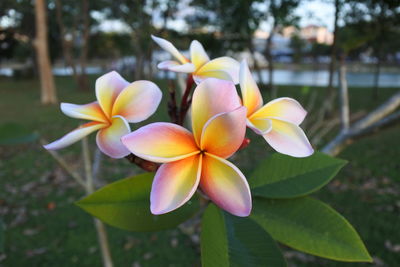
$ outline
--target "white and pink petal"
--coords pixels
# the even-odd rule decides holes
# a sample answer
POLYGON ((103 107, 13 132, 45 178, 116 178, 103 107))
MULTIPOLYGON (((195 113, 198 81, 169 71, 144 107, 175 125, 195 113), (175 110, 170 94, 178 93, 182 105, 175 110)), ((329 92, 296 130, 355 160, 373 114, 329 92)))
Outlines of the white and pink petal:
POLYGON ((144 159, 160 163, 171 162, 186 158, 199 153, 199 150, 194 140, 192 133, 180 126, 172 123, 156 122, 158 123, 152 123, 142 127, 123 137, 122 138, 122 143, 134 154, 144 159))
POLYGON ((119 94, 125 87, 130 84, 124 79, 115 71, 112 71, 103 75, 96 80, 96 86, 95 84, 96 91, 96 95, 98 102, 104 113, 109 119, 112 115, 112 108, 115 100, 119 94))
POLYGON ((299 102, 291 98, 285 97, 281 97, 283 98, 278 98, 269 102, 262 107, 251 116, 251 118, 275 118, 284 120, 292 123, 298 125, 303 121, 307 113, 304 109, 299 102))
POLYGON ((74 118, 88 120, 107 123, 108 121, 98 102, 93 102, 91 103, 82 105, 78 105, 69 103, 61 103, 60 107, 63 113, 68 116, 74 118))
POLYGON ((183 64, 187 63, 190 61, 180 53, 172 43, 162 38, 157 37, 152 35, 151 38, 163 49, 168 52, 172 55, 180 62, 183 64))
POLYGON ((128 122, 132 123, 136 123, 144 120, 150 117, 156 110, 161 101, 162 95, 161 91, 157 85, 149 81, 142 80, 140 81, 136 81, 127 86, 118 96, 113 106, 112 112, 112 116, 119 115, 125 118, 128 122))
POLYGON ((216 115, 209 120, 204 126, 201 137, 201 149, 206 152, 222 158, 228 158, 237 151, 243 142, 245 136, 246 126, 246 108, 242 106, 230 112, 222 113, 216 115))
POLYGON ((196 67, 196 69, 198 69, 210 60, 204 48, 201 43, 196 40, 194 40, 191 42, 190 49, 191 61, 196 67))
POLYGON ((208 76, 211 74, 217 72, 224 72, 228 74, 229 80, 234 82, 236 84, 240 83, 239 82, 239 74, 240 66, 239 62, 234 59, 230 57, 220 57, 210 61, 205 64, 199 69, 196 71, 195 75, 202 77, 215 77, 213 76, 208 76))
POLYGON ((61 138, 51 143, 44 146, 45 149, 50 150, 55 150, 63 148, 68 146, 78 141, 92 133, 104 127, 106 127, 106 124, 95 122, 90 122, 85 124, 84 124, 67 134, 61 138))
POLYGON ((273 148, 277 151, 277 152, 295 157, 307 157, 313 154, 314 151, 308 139, 302 129, 298 126, 292 123, 286 121, 275 119, 271 119, 272 125, 272 130, 263 136, 268 143, 273 148))
POLYGON ((253 78, 248 66, 245 60, 243 60, 240 66, 240 85, 242 96, 243 104, 248 110, 248 116, 249 116, 259 109, 263 104, 263 100, 259 89, 256 83, 253 78))
POLYGON ((213 78, 209 78, 200 83, 195 90, 193 94, 192 107, 192 128, 197 144, 200 145, 200 138, 204 126, 210 118, 220 113, 233 111, 241 106, 240 98, 237 93, 236 88, 233 82, 221 80, 213 78))
POLYGON ((127 156, 131 152, 122 144, 121 139, 122 137, 130 133, 130 127, 127 121, 121 116, 113 116, 111 123, 108 127, 102 129, 97 133, 96 140, 98 146, 101 151, 105 154, 112 158, 121 158, 127 156))
POLYGON ((252 207, 252 201, 249 186, 245 177, 241 171, 234 165, 228 161, 210 154, 206 153, 203 158, 202 171, 200 183, 200 186, 202 190, 216 205, 230 213, 237 216, 245 217, 250 214, 252 207))
POLYGON ((166 213, 174 210, 185 204, 193 195, 196 192, 200 179, 202 160, 202 155, 195 155, 190 157, 169 163, 165 163, 158 169, 153 181, 150 199, 151 204, 150 208, 152 213, 157 215, 166 213))

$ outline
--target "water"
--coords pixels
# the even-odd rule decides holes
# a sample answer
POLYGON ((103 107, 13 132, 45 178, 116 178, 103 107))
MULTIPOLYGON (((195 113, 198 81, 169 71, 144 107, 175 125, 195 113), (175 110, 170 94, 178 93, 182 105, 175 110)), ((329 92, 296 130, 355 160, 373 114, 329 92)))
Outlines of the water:
MULTIPOLYGON (((274 83, 280 85, 289 85, 312 86, 328 86, 328 81, 329 73, 327 70, 311 71, 304 71, 282 70, 276 70, 273 75, 274 83)), ((349 86, 354 87, 370 87, 374 86, 374 73, 370 72, 347 72, 347 81, 349 86)), ((400 87, 400 73, 393 73, 387 72, 385 73, 381 73, 379 77, 379 87, 400 87)), ((262 70, 261 75, 264 82, 268 82, 268 70, 262 70)), ((334 78, 334 85, 337 85, 338 81, 337 73, 335 73, 334 78)), ((255 75, 256 81, 257 79, 257 75, 255 75)))
MULTIPOLYGON (((273 75, 275 84, 280 85, 316 86, 327 86, 329 74, 327 70, 310 71, 308 70, 275 70, 273 75)), ((374 84, 374 74, 371 72, 348 72, 347 77, 348 85, 352 87, 372 87, 374 84)), ((400 73, 388 72, 381 72, 379 80, 379 87, 400 87, 400 73)), ((71 75, 72 71, 68 68, 61 67, 52 68, 55 75, 64 76, 71 75)), ((155 76, 162 79, 167 77, 171 79, 176 77, 175 73, 172 72, 158 71, 155 76)), ((89 74, 101 74, 105 71, 100 67, 88 67, 86 71, 89 74)), ((13 72, 11 68, 0 68, 0 76, 12 76, 13 72)), ((268 70, 262 70, 261 74, 263 82, 268 82, 268 70)), ((334 84, 337 85, 337 75, 334 76, 334 84)), ((257 81, 258 75, 254 75, 257 81)))

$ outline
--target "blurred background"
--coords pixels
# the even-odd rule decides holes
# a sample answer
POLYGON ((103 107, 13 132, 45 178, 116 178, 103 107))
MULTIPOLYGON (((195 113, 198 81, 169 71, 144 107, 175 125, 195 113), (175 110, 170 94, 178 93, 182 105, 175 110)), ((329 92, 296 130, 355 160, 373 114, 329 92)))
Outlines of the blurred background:
MULTIPOLYGON (((59 110, 59 102, 82 104, 94 101, 94 83, 96 78, 111 70, 116 70, 129 81, 148 79, 157 83, 163 91, 164 99, 157 113, 147 121, 168 121, 167 111, 168 87, 180 87, 185 77, 178 77, 175 73, 156 70, 157 62, 171 58, 150 39, 151 34, 167 39, 187 55, 191 39, 201 41, 211 58, 228 55, 238 60, 247 59, 266 101, 281 96, 296 97, 309 113, 303 127, 314 147, 327 153, 348 160, 348 164, 331 183, 314 196, 328 203, 346 217, 359 232, 374 259, 372 264, 342 263, 325 260, 282 247, 290 266, 398 266, 400 259, 400 127, 400 1, 368 0, 349 1, 339 0, 271 0, 267 1, 239 0, 130 0, 0 0, 0 266, 100 266, 102 262, 92 218, 72 203, 86 194, 60 165, 39 144, 55 140, 78 125, 77 121, 65 117, 59 110)), ((131 233, 107 227, 114 266, 200 266, 199 229, 190 225, 157 233, 131 233)), ((102 164, 96 180, 97 187, 141 171, 127 161, 110 159, 95 152, 102 164)), ((233 159, 248 178, 258 161, 272 152, 261 139, 249 134, 252 144, 233 159)), ((58 153, 76 173, 82 172, 81 145, 78 143, 58 153)), ((95 150, 93 135, 90 140, 91 148, 95 150)))

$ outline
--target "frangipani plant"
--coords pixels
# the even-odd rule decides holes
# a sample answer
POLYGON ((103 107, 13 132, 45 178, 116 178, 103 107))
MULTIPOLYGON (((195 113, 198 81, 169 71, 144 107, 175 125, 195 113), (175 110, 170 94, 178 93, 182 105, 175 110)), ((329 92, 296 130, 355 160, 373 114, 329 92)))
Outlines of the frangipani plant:
POLYGON ((151 116, 156 110, 162 98, 162 94, 158 86, 149 81, 137 81, 130 84, 116 72, 112 71, 102 76, 96 80, 96 95, 97 101, 83 105, 79 105, 67 103, 61 103, 61 109, 64 114, 70 117, 91 121, 84 124, 61 138, 43 147, 49 150, 55 150, 63 148, 72 144, 80 140, 93 132, 98 131, 96 138, 97 145, 103 153, 113 158, 121 158, 126 156, 130 153, 121 142, 121 137, 131 132, 129 123, 136 123, 144 120, 151 116))
POLYGON ((189 59, 182 55, 176 47, 170 42, 164 39, 152 35, 152 39, 163 49, 171 54, 177 61, 174 60, 164 61, 156 65, 159 69, 192 74, 194 81, 198 84, 203 80, 210 77, 232 81, 236 84, 240 83, 238 78, 240 63, 231 57, 221 57, 211 60, 210 59, 201 43, 196 40, 193 40, 190 45, 190 59, 189 59))
POLYGON ((168 123, 154 123, 143 127, 122 138, 123 144, 134 154, 144 159, 164 164, 160 166, 155 176, 152 187, 150 201, 150 209, 153 214, 163 214, 176 209, 186 203, 196 191, 199 184, 202 191, 215 203, 223 209, 237 216, 249 216, 251 209, 251 199, 250 190, 246 179, 240 170, 226 159, 234 154, 242 144, 246 128, 246 108, 241 105, 235 87, 232 82, 210 78, 199 84, 194 93, 192 104, 192 124, 193 134, 179 125, 168 123))
MULTIPOLYGON (((195 76, 198 84, 193 93, 190 82, 182 96, 180 108, 176 107, 175 92, 170 90, 169 114, 173 123, 159 122, 146 125, 130 133, 121 126, 121 131, 107 131, 117 153, 108 151, 107 146, 99 145, 100 149, 112 156, 123 157, 130 153, 130 158, 139 159, 147 164, 138 164, 143 170, 148 171, 148 163, 155 167, 155 172, 148 172, 114 182, 77 202, 78 206, 109 225, 131 231, 155 231, 175 227, 191 218, 201 218, 201 256, 202 266, 287 266, 276 242, 313 255, 340 261, 370 262, 371 258, 356 231, 342 216, 325 204, 309 196, 329 182, 347 162, 314 151, 307 138, 299 126, 307 113, 295 99, 281 98, 273 100, 264 105, 260 92, 245 62, 236 71, 220 64, 218 71, 228 73, 230 78, 213 74, 208 77, 199 70, 214 61, 199 60, 196 51, 206 59, 204 49, 195 40, 191 46, 191 61, 182 56, 168 41, 153 37, 162 47, 173 54, 180 62, 161 63, 161 68, 188 73, 188 80, 195 76), (246 126, 262 136, 278 153, 255 162, 249 173, 242 173, 231 161, 240 160, 240 150, 247 144, 245 136, 246 126), (183 127, 188 107, 191 107, 191 132, 183 127), (236 90, 234 77, 240 78, 241 100, 236 90), (237 157, 229 158, 236 153, 237 157)), ((113 82, 101 82, 100 78, 96 85, 97 102, 82 107, 63 104, 63 112, 70 116, 93 120, 97 126, 86 133, 105 127, 114 128, 114 119, 124 122, 137 122, 146 118, 154 112, 161 98, 158 88, 150 82, 140 82, 141 86, 128 85, 119 79, 106 79, 113 82), (96 110, 97 114, 86 110, 96 110), (138 109, 142 104, 147 107, 138 109)), ((67 136, 46 148, 59 148, 78 139, 67 136)))

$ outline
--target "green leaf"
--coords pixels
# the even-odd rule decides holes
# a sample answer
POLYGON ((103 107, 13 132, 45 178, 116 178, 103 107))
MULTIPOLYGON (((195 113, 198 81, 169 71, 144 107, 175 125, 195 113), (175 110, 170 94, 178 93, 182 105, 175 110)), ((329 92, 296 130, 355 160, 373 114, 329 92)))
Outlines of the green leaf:
POLYGON ((125 230, 141 232, 146 231, 156 231, 174 227, 187 220, 191 217, 198 211, 199 207, 198 198, 193 198, 183 206, 172 212, 161 215, 153 215, 150 211, 150 192, 154 173, 147 173, 124 179, 105 186, 92 194, 75 203, 87 212, 108 224, 125 230))
POLYGON ((340 261, 359 262, 371 262, 372 260, 362 241, 357 233, 347 220, 329 206, 318 200, 307 197, 302 198, 282 200, 272 200, 257 198, 253 201, 253 209, 251 217, 254 220, 267 231, 276 240, 296 249, 307 253, 326 258, 340 261))
POLYGON ((256 169, 249 181, 253 196, 260 196, 268 198, 292 198, 307 195, 319 189, 329 182, 347 162, 345 160, 337 159, 322 153, 316 152, 312 156, 304 158, 296 158, 281 154, 275 154, 263 161, 256 169))
POLYGON ((230 266, 286 266, 284 259, 277 245, 271 237, 258 225, 248 218, 242 218, 234 216, 222 211, 214 205, 210 203, 203 216, 202 222, 201 245, 201 258, 203 267, 216 266, 221 267, 230 266))
POLYGON ((12 145, 30 143, 36 141, 38 138, 38 134, 27 130, 26 128, 18 124, 14 123, 5 123, 0 125, 0 145, 12 145))

